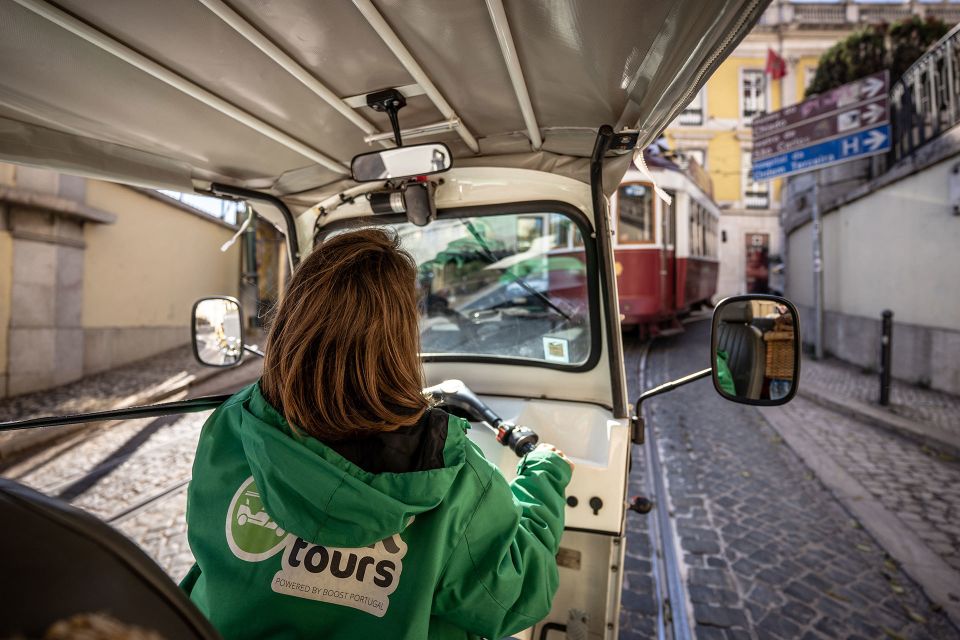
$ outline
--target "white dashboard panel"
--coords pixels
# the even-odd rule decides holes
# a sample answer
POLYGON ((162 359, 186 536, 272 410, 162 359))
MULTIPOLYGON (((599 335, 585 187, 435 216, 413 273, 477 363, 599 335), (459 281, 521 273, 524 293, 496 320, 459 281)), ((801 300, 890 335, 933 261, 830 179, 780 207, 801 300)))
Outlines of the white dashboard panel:
MULTIPOLYGON (((620 534, 625 502, 625 478, 629 448, 629 427, 627 421, 613 419, 609 410, 590 404, 484 395, 480 398, 505 421, 531 428, 537 432, 541 442, 547 442, 561 449, 576 465, 566 496, 575 498, 576 506, 567 506, 565 521, 566 527, 620 534), (589 502, 597 498, 603 504, 595 513, 589 502)), ((519 458, 508 448, 497 442, 492 432, 481 424, 475 424, 468 435, 482 450, 488 459, 496 464, 509 481, 515 477, 519 458)))

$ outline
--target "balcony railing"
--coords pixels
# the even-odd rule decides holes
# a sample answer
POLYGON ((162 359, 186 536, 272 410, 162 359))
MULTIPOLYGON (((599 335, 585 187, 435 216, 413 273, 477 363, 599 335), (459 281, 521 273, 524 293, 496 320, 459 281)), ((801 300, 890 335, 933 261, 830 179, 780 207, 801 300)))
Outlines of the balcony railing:
POLYGON ((810 4, 792 3, 794 22, 798 24, 813 25, 841 25, 845 24, 847 20, 846 7, 842 4, 810 4))
POLYGON ((702 109, 696 108, 697 109, 689 108, 680 113, 678 120, 681 125, 703 125, 703 113, 702 109))
POLYGON ((879 2, 863 2, 848 0, 831 3, 783 0, 773 2, 764 13, 758 24, 759 29, 772 28, 781 25, 802 29, 855 29, 867 24, 891 23, 915 15, 923 17, 930 16, 942 19, 948 24, 955 24, 960 21, 960 4, 953 0, 937 2, 929 2, 917 0, 905 0, 899 3, 879 2))
POLYGON ((746 191, 744 194, 744 206, 748 209, 767 209, 770 205, 770 197, 768 191, 746 191))
POLYGON ((918 60, 891 86, 890 99, 893 137, 891 155, 893 163, 911 154, 914 150, 960 122, 960 25, 957 25, 942 39, 918 60))

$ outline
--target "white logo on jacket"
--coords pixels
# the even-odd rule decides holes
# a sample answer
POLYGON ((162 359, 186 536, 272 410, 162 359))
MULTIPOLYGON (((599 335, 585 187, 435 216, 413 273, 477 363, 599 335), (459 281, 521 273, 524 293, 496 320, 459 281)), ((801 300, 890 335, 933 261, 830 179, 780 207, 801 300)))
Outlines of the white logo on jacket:
POLYGON ((397 588, 402 570, 402 560, 408 548, 399 533, 366 547, 340 548, 312 544, 278 526, 264 510, 257 486, 252 476, 240 485, 227 510, 225 534, 228 546, 236 557, 247 562, 263 562, 281 552, 281 567, 272 580, 271 588, 276 593, 351 607, 379 617, 386 615, 390 596, 397 588))
POLYGON ((272 588, 274 592, 356 608, 378 617, 386 614, 389 603, 389 595, 397 588, 402 570, 402 559, 407 551, 407 545, 398 533, 367 547, 353 548, 329 547, 311 544, 298 537, 288 543, 282 555, 281 570, 273 577, 272 588))

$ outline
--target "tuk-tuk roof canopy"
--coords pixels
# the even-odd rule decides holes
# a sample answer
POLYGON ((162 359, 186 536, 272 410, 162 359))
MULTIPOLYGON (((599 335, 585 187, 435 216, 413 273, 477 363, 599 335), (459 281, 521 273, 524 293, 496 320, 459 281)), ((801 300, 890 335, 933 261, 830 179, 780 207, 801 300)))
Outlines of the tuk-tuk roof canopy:
POLYGON ((0 159, 145 186, 191 191, 213 181, 272 192, 296 206, 310 204, 349 185, 349 161, 355 154, 392 144, 388 117, 365 106, 365 93, 398 87, 408 100, 399 121, 409 143, 443 140, 453 149, 456 165, 521 166, 559 171, 587 182, 586 163, 599 125, 642 129, 641 144, 648 144, 679 112, 756 21, 768 0, 303 0, 111 0, 7 0, 0 9, 0 159))

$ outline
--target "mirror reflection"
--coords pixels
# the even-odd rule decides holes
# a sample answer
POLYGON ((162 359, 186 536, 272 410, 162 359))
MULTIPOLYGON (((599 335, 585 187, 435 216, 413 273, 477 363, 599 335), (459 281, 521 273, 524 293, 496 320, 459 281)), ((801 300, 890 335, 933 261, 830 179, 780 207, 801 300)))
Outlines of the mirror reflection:
POLYGON ((740 401, 780 404, 792 396, 798 372, 798 347, 797 320, 792 307, 783 298, 769 297, 743 297, 722 302, 715 311, 714 320, 712 364, 716 388, 727 398, 740 401))
POLYGON ((227 298, 209 298, 198 301, 194 309, 193 329, 195 354, 201 363, 211 366, 225 367, 235 365, 241 361, 243 350, 243 342, 240 307, 237 301, 227 298))
POLYGON ((392 179, 432 174, 447 171, 452 165, 452 159, 449 149, 442 143, 424 144, 387 149, 354 157, 351 167, 353 179, 358 182, 362 182, 392 179))

